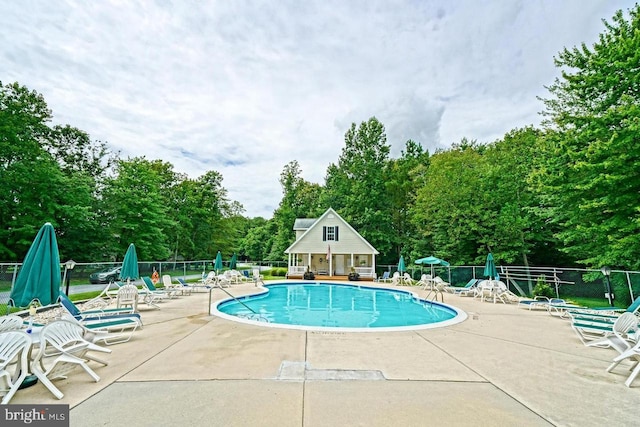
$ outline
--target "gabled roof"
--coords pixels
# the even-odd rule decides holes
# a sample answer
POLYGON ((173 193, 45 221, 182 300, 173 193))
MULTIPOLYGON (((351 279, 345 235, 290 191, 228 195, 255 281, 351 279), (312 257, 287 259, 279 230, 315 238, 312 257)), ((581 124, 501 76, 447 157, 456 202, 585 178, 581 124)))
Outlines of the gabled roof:
POLYGON ((306 230, 310 228, 318 219, 316 218, 297 218, 294 223, 293 230, 295 231, 302 230, 306 230))
POLYGON ((300 226, 300 230, 304 229, 303 225, 309 224, 303 221, 312 221, 304 233, 293 243, 283 252, 289 253, 292 248, 299 242, 303 240, 307 234, 311 233, 317 224, 321 223, 321 220, 330 214, 334 215, 347 227, 367 246, 369 247, 372 252, 376 255, 380 253, 365 239, 347 222, 334 210, 332 208, 328 208, 326 212, 321 216, 317 219, 308 219, 304 218, 298 219, 294 222, 294 230, 296 230, 296 225, 300 226))

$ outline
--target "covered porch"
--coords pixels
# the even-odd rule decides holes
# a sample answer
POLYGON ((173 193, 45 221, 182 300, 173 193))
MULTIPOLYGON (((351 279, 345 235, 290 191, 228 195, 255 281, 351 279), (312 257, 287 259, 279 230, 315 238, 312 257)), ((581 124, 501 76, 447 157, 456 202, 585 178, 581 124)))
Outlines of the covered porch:
POLYGON ((331 278, 334 280, 346 280, 349 273, 354 272, 358 273, 361 279, 375 279, 375 255, 371 254, 351 253, 347 254, 335 253, 289 253, 287 278, 301 278, 306 271, 312 271, 316 276, 320 276, 324 279, 331 278))

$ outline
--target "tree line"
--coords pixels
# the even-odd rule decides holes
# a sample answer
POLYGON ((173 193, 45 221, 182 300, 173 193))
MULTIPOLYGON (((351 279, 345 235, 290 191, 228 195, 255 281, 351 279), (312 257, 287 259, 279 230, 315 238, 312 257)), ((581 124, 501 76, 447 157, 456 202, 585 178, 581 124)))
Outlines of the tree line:
POLYGON ((226 190, 222 186, 222 175, 212 170, 194 180, 177 172, 169 162, 141 157, 123 159, 103 142, 91 140, 86 132, 71 126, 49 126, 52 114, 42 95, 16 83, 3 85, 0 81, 0 213, 0 259, 7 261, 22 261, 38 229, 46 222, 51 222, 56 231, 62 260, 71 258, 80 262, 121 260, 130 242, 134 242, 141 260, 192 259, 208 258, 220 248, 230 248, 236 245, 245 225, 250 223, 240 216, 241 207, 228 199, 226 190))
POLYGON ((21 260, 38 228, 46 221, 52 222, 58 233, 62 260, 93 261, 121 258, 130 242, 136 242, 140 259, 211 259, 217 250, 255 260, 282 260, 295 235, 292 229, 294 219, 319 217, 329 206, 335 209, 381 253, 378 264, 395 264, 401 254, 410 260, 434 254, 455 264, 482 264, 490 251, 501 264, 599 267, 603 265, 632 270, 639 270, 640 166, 638 143, 640 117, 640 10, 638 4, 626 14, 619 10, 605 25, 596 44, 563 49, 553 60, 563 73, 547 87, 548 95, 542 99, 544 121, 541 125, 512 129, 499 140, 484 144, 469 137, 430 154, 419 142, 407 140, 399 158, 391 158, 384 125, 374 117, 359 124, 353 123, 345 133, 344 145, 337 161, 328 166, 323 184, 307 182, 297 160, 285 165, 279 177, 283 196, 271 219, 244 217, 241 203, 230 201, 219 173, 211 170, 195 180, 175 171, 170 163, 143 157, 123 159, 102 141, 92 141, 86 132, 69 126, 48 126, 52 114, 41 95, 18 84, 0 85, 0 218, 0 259, 21 260))

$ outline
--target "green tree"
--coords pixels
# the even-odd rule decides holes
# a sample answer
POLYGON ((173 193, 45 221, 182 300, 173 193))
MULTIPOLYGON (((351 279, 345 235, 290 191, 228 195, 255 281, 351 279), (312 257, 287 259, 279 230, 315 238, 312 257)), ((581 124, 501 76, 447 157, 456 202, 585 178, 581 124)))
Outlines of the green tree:
POLYGON ((111 152, 106 143, 98 141, 91 141, 89 134, 81 130, 68 125, 62 126, 57 125, 53 128, 44 142, 44 146, 51 155, 56 159, 62 170, 68 173, 77 172, 81 172, 92 178, 98 183, 104 178, 107 171, 114 166, 118 155, 111 152))
POLYGON ((51 120, 51 113, 42 95, 16 83, 4 85, 0 81, 0 181, 4 184, 0 188, 0 256, 6 260, 22 260, 39 228, 47 221, 57 227, 57 217, 66 196, 64 189, 69 188, 59 166, 48 152, 43 149, 43 143, 48 137, 50 130, 46 123, 51 120))
POLYGON ((267 259, 270 250, 273 246, 273 240, 275 225, 274 221, 268 221, 261 217, 249 219, 248 228, 244 236, 241 240, 238 252, 245 258, 256 261, 267 259))
POLYGON ((226 189, 222 185, 223 176, 216 171, 209 171, 196 179, 196 186, 195 197, 196 203, 201 207, 192 215, 194 241, 196 242, 196 256, 206 258, 213 258, 219 249, 225 253, 233 251, 235 248, 229 247, 226 235, 229 231, 225 226, 223 220, 230 212, 226 189))
POLYGON ((390 211, 392 231, 391 235, 393 248, 390 254, 386 254, 379 258, 382 262, 395 263, 401 254, 408 256, 413 253, 414 260, 422 255, 415 255, 415 249, 418 245, 418 231, 415 223, 411 221, 411 210, 414 206, 419 182, 429 166, 429 155, 419 143, 409 140, 401 154, 400 158, 391 160, 387 169, 388 175, 385 181, 386 202, 395 208, 390 211))
POLYGON ((283 197, 267 228, 275 229, 273 237, 270 241, 271 245, 264 259, 273 260, 282 260, 286 259, 284 252, 295 240, 295 234, 293 230, 293 225, 296 218, 311 218, 320 216, 326 208, 321 205, 322 189, 318 184, 311 183, 303 179, 301 169, 297 161, 292 161, 284 167, 280 177, 280 182, 283 193, 283 197))
POLYGON ((102 214, 111 234, 111 239, 105 242, 104 252, 107 257, 122 259, 129 243, 135 243, 139 260, 166 260, 172 252, 168 237, 172 229, 176 224, 170 215, 166 200, 161 190, 167 187, 167 174, 171 167, 159 161, 150 161, 143 157, 117 161, 116 176, 107 180, 103 196, 102 214))
POLYGON ((362 123, 357 128, 354 122, 345 135, 345 145, 339 158, 337 165, 331 164, 328 168, 325 182, 324 201, 323 205, 332 207, 383 255, 392 253, 394 245, 391 213, 396 207, 387 202, 386 181, 390 147, 387 143, 384 125, 374 117, 362 123))
POLYGON ((108 170, 115 164, 117 154, 113 154, 105 143, 91 140, 87 133, 69 125, 54 127, 42 145, 55 159, 66 178, 66 183, 61 183, 59 200, 61 201, 58 222, 59 247, 62 259, 72 258, 77 261, 86 262, 102 258, 102 242, 109 239, 108 229, 100 226, 97 214, 97 197, 108 170))
MULTIPOLYGON (((530 176, 535 167, 540 152, 539 148, 543 138, 543 133, 531 127, 516 129, 506 134, 503 139, 488 145, 483 157, 486 172, 482 174, 485 183, 483 187, 490 197, 484 199, 485 208, 492 214, 487 220, 486 227, 489 233, 479 237, 479 241, 486 250, 492 252, 495 258, 500 261, 528 266, 531 262, 538 265, 547 265, 560 262, 566 262, 565 256, 558 251, 558 241, 554 237, 555 228, 536 213, 541 202, 539 196, 530 186, 530 176)), ((486 253, 472 261, 482 262, 486 253)))
POLYGON ((430 164, 427 172, 420 175, 415 205, 412 210, 412 218, 421 238, 412 257, 434 255, 447 260, 454 264, 461 264, 475 259, 483 250, 479 241, 480 236, 489 236, 489 231, 486 227, 485 217, 489 215, 483 198, 488 197, 483 190, 483 155, 485 147, 465 138, 459 143, 452 146, 449 150, 436 152, 430 159, 430 164))
POLYGON ((538 166, 537 181, 539 190, 544 197, 543 214, 545 218, 560 227, 559 237, 564 244, 563 250, 579 262, 588 266, 612 265, 635 270, 640 267, 640 202, 637 196, 640 192, 640 146, 637 138, 640 128, 640 85, 639 81, 640 47, 640 6, 634 5, 627 16, 619 10, 610 22, 604 21, 605 30, 591 48, 584 45, 562 50, 555 59, 556 65, 562 69, 562 76, 548 87, 551 97, 544 100, 548 125, 555 127, 546 140, 543 159, 538 166))

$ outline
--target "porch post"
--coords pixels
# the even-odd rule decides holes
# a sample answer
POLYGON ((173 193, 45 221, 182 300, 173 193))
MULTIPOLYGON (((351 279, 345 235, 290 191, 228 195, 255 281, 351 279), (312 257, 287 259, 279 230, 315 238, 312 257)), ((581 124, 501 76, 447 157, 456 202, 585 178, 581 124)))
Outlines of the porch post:
POLYGON ((376 260, 375 253, 372 253, 372 272, 374 280, 377 279, 376 270, 376 260))

